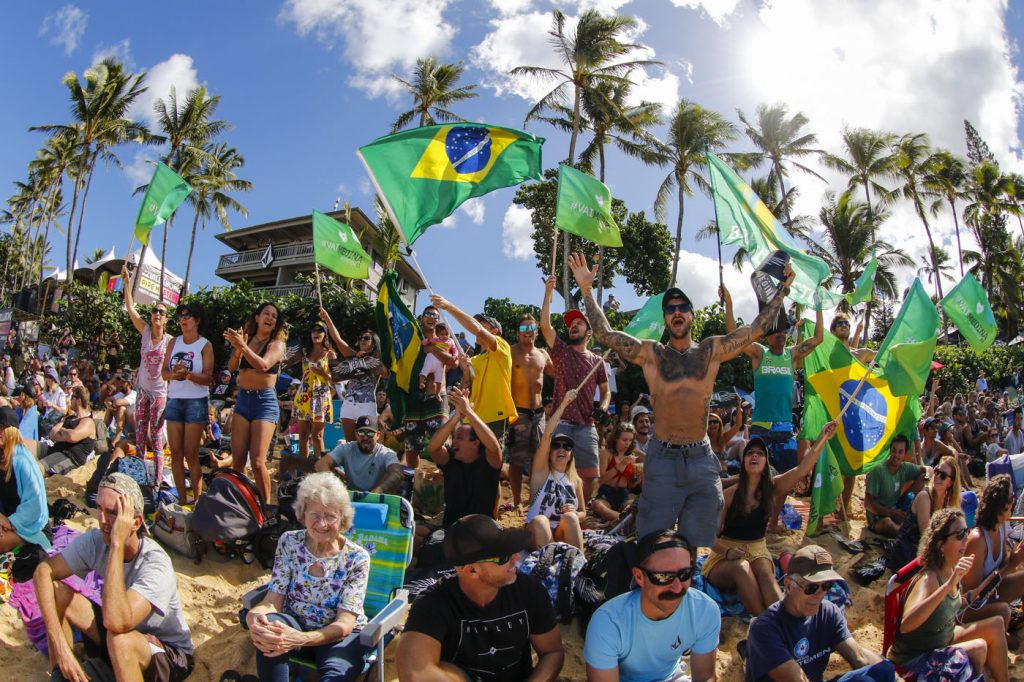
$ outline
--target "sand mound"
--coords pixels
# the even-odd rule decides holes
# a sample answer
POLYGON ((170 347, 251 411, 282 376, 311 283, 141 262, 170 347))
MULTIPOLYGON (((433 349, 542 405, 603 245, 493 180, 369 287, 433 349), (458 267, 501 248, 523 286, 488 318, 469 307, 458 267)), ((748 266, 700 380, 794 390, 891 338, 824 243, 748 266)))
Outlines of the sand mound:
MULTIPOLYGON (((247 566, 239 560, 231 561, 209 553, 200 565, 172 552, 171 556, 178 576, 178 587, 196 647, 196 669, 190 680, 218 680, 226 669, 255 674, 255 655, 246 633, 237 623, 241 595, 269 579, 269 572, 254 564, 247 566)), ((48 680, 49 662, 29 643, 20 619, 14 609, 5 605, 0 608, 0 669, 19 672, 24 680, 48 680)), ((854 603, 847 611, 848 625, 859 643, 873 650, 880 650, 882 639, 883 596, 888 573, 866 588, 850 582, 854 603)), ((743 680, 743 665, 736 652, 736 643, 746 635, 746 625, 736 618, 724 618, 717 667, 719 680, 743 680)), ((84 487, 95 468, 92 462, 66 476, 55 476, 46 481, 50 501, 65 497, 84 507, 84 487)), ((582 658, 583 636, 579 623, 574 622, 562 628, 566 657, 561 679, 585 680, 585 665, 582 658)), ((826 533, 812 540, 832 552, 840 573, 846 575, 862 555, 850 553, 842 548, 833 536, 826 533)), ((775 555, 787 550, 794 551, 807 542, 802 532, 769 533, 768 545, 775 555)), ((868 540, 874 537, 864 529, 865 519, 862 505, 855 501, 851 514, 852 537, 868 540)), ((97 525, 94 511, 87 515, 80 515, 68 523, 72 527, 83 531, 97 525)), ((1017 654, 1010 653, 1011 678, 1024 679, 1024 663, 1017 654)), ((387 651, 386 672, 388 679, 396 679, 393 644, 387 651)), ((849 668, 834 654, 828 674, 837 674, 849 668)), ((510 511, 501 518, 504 525, 516 525, 523 518, 510 511)), ((508 484, 502 483, 503 502, 511 499, 508 484)), ((855 498, 863 496, 863 481, 861 477, 855 498)))

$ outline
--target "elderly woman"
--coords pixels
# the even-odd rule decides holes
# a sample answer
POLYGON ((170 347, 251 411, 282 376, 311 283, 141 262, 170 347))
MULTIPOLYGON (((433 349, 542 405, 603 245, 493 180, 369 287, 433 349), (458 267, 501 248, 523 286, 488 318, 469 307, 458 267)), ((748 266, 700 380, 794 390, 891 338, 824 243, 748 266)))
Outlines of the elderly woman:
POLYGON ((305 530, 289 531, 281 536, 267 596, 245 616, 257 653, 257 669, 261 681, 285 682, 289 679, 288 664, 289 653, 299 650, 315 659, 320 679, 335 682, 355 679, 363 671, 363 659, 368 648, 358 643, 358 637, 346 644, 344 640, 367 622, 363 608, 369 573, 370 558, 368 552, 342 534, 351 527, 354 511, 343 483, 331 473, 316 473, 306 477, 299 486, 295 506, 297 517, 304 520, 305 530))
POLYGON ((42 473, 35 459, 28 451, 20 434, 17 416, 12 408, 0 406, 0 553, 8 552, 25 543, 36 543, 48 551, 51 545, 43 530, 49 520, 45 485, 42 473))

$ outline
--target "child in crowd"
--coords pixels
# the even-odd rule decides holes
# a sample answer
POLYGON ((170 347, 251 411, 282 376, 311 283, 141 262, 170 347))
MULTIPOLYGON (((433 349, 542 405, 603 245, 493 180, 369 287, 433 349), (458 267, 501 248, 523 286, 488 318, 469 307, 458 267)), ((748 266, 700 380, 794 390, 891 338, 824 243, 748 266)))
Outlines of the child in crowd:
MULTIPOLYGON (((445 374, 444 367, 440 360, 428 352, 425 356, 419 380, 419 388, 429 394, 436 396, 440 394, 441 388, 445 386, 445 374)), ((437 324, 435 328, 436 336, 423 340, 423 346, 433 345, 457 359, 459 355, 456 343, 451 338, 450 330, 444 322, 437 324)))

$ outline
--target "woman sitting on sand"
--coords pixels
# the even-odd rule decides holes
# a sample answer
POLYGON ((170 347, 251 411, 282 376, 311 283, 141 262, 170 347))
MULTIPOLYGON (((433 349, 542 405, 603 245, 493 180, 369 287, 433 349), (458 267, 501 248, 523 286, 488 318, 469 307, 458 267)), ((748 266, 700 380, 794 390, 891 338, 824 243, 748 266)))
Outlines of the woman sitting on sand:
POLYGON ((943 456, 934 467, 929 484, 925 490, 915 496, 910 512, 904 519, 897 533, 897 544, 891 557, 893 571, 903 566, 916 556, 921 537, 928 526, 934 512, 947 507, 961 508, 961 490, 958 465, 952 456, 943 456))
POLYGON ((281 535, 267 596, 244 617, 257 653, 257 668, 260 681, 286 682, 289 678, 289 654, 299 652, 314 659, 320 678, 339 682, 356 679, 363 672, 363 659, 369 649, 355 638, 344 644, 349 634, 367 623, 363 608, 371 561, 367 551, 343 535, 351 526, 355 514, 346 487, 333 473, 310 474, 299 485, 295 504, 296 514, 305 524, 305 530, 289 531, 281 535))
POLYGON ((547 425, 533 458, 530 471, 530 489, 533 496, 527 516, 527 527, 532 533, 531 548, 536 549, 554 541, 566 542, 583 550, 583 537, 581 523, 586 513, 582 482, 575 468, 573 450, 575 443, 567 434, 553 435, 564 410, 576 397, 577 391, 573 389, 567 392, 562 402, 547 421, 547 425))
POLYGON ((1015 551, 1007 536, 1007 524, 1012 512, 1013 498, 1013 488, 1009 475, 995 476, 984 488, 976 517, 976 526, 970 533, 966 547, 966 554, 974 558, 974 564, 962 579, 966 589, 977 589, 991 574, 998 574, 1001 582, 987 605, 980 609, 967 611, 964 615, 964 621, 969 622, 993 615, 1001 616, 1005 623, 1004 628, 1008 631, 1011 615, 1009 604, 1024 595, 1024 542, 1015 551))
POLYGON ((957 654, 951 648, 955 645, 968 655, 976 677, 982 678, 986 664, 994 680, 1001 682, 1008 679, 1007 645, 1003 620, 995 616, 964 626, 956 624, 958 613, 977 596, 977 591, 962 590, 962 581, 977 563, 972 555, 966 553, 968 530, 962 510, 954 507, 939 510, 931 519, 921 541, 920 555, 924 570, 914 580, 905 599, 902 618, 895 634, 894 642, 887 657, 907 672, 924 673, 957 654))
POLYGON ((47 475, 62 474, 85 464, 87 459, 94 451, 96 428, 89 405, 87 390, 80 386, 72 389, 70 393, 70 413, 52 427, 49 433, 49 440, 54 444, 47 446, 41 442, 39 456, 40 463, 47 475))
POLYGON ((631 491, 636 487, 640 467, 636 466, 643 460, 643 453, 635 445, 636 433, 632 424, 627 421, 616 425, 606 446, 601 449, 599 457, 600 474, 598 491, 591 507, 594 516, 610 522, 618 521, 620 514, 632 499, 631 491))
POLYGON ((719 536, 703 567, 702 574, 715 587, 726 590, 737 590, 744 607, 755 617, 783 597, 775 577, 774 564, 765 540, 768 525, 774 521, 785 498, 796 484, 813 469, 826 443, 836 432, 836 422, 828 422, 799 466, 773 478, 767 461, 768 449, 764 440, 755 436, 748 441, 743 451, 738 483, 725 490, 725 501, 721 515, 719 536))
POLYGON ((51 545, 43 530, 49 520, 45 485, 42 472, 33 456, 29 453, 18 427, 19 421, 14 410, 9 407, 0 407, 0 553, 8 552, 26 543, 38 544, 48 551, 51 545))

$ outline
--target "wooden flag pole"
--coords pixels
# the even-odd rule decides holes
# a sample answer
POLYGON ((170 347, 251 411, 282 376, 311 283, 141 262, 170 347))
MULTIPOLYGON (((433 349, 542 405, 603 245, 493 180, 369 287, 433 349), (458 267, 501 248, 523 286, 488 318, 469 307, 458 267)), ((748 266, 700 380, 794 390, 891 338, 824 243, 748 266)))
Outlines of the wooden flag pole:
POLYGON ((320 273, 318 264, 314 260, 316 290, 319 306, 322 310, 323 306, 320 283, 320 273))
POLYGON ((550 275, 555 276, 556 274, 556 269, 558 246, 558 227, 554 225, 553 230, 552 255, 551 260, 551 270, 550 275))

